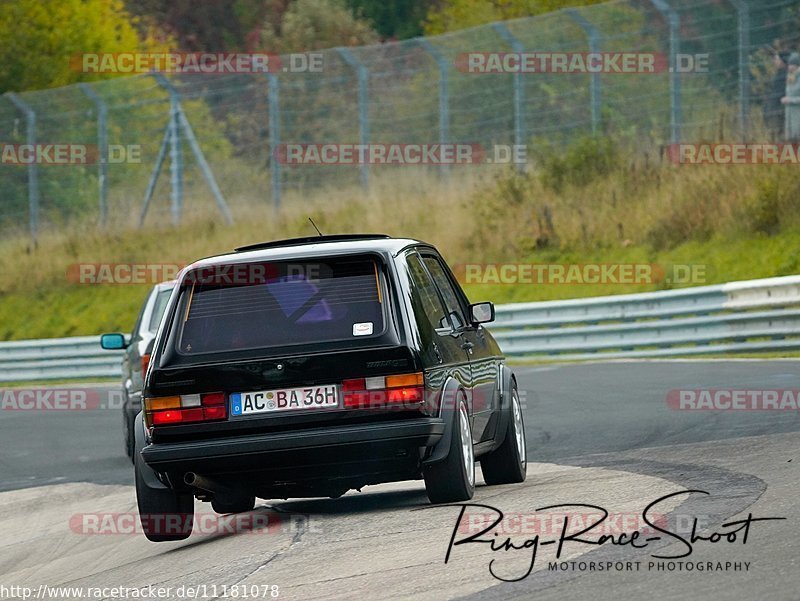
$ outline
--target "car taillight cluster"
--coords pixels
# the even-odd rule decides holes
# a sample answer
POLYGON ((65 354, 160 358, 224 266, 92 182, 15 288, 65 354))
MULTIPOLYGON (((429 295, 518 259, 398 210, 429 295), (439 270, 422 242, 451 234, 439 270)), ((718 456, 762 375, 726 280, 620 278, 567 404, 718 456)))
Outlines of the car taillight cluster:
POLYGON ((180 424, 196 422, 222 420, 227 419, 226 394, 219 392, 214 393, 192 394, 176 396, 149 398, 145 398, 144 403, 147 423, 154 426, 180 424))
POLYGON ((345 408, 377 408, 386 407, 401 408, 405 407, 415 408, 424 402, 424 384, 423 373, 416 373, 343 380, 342 387, 345 408))

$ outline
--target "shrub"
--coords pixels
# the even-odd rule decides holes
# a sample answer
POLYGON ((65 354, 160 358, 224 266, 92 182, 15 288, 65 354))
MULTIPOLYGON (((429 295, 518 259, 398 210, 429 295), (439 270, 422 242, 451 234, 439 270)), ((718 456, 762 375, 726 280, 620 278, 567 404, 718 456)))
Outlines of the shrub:
POLYGON ((569 183, 579 187, 583 187, 598 178, 606 176, 616 170, 619 164, 620 150, 616 143, 606 136, 585 136, 578 139, 561 152, 550 145, 544 145, 536 157, 540 173, 539 177, 542 185, 559 193, 569 183))

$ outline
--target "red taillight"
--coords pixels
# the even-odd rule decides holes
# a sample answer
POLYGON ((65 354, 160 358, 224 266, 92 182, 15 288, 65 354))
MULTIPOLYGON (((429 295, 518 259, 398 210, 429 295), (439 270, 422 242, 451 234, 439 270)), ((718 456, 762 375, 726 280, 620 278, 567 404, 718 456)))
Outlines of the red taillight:
POLYGON ((183 395, 177 397, 151 398, 145 399, 146 416, 152 425, 160 425, 179 424, 227 419, 227 413, 226 398, 224 393, 205 393, 199 395, 195 394, 183 395))
POLYGON ((180 423, 182 420, 182 414, 181 410, 164 410, 151 413, 151 418, 154 425, 168 424, 175 423, 180 423))
POLYGON ((394 408, 418 408, 424 401, 423 373, 414 373, 389 376, 385 376, 346 380, 342 384, 345 408, 380 408, 390 406, 394 408))
POLYGON ((221 405, 225 404, 225 393, 208 393, 201 395, 201 404, 204 406, 221 405))
POLYGON ((203 413, 203 420, 214 420, 225 419, 227 416, 226 406, 217 406, 205 407, 202 409, 203 413))
POLYGON ((344 380, 342 383, 342 388, 343 392, 354 391, 360 391, 366 389, 366 385, 364 377, 359 379, 354 379, 344 380))
MULTIPOLYGON (((351 408, 368 407, 371 405, 370 400, 370 392, 362 391, 355 391, 344 394, 344 404, 345 408, 351 408)), ((377 404, 380 399, 375 399, 377 404)))
POLYGON ((150 356, 149 354, 144 354, 141 358, 141 364, 142 378, 145 375, 148 367, 149 366, 150 356))
POLYGON ((182 423, 189 422, 198 421, 202 421, 204 418, 203 414, 203 410, 199 408, 194 408, 192 409, 182 409, 181 412, 182 419, 181 420, 182 423))
POLYGON ((389 403, 421 403, 424 399, 424 391, 423 387, 403 387, 405 388, 391 389, 387 390, 389 403))

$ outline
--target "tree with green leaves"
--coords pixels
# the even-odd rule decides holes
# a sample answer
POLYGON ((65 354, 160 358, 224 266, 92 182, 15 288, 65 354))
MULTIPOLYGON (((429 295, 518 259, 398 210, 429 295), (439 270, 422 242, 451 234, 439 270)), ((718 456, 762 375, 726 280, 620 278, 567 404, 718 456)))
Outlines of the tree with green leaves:
POLYGON ((0 92, 47 88, 107 77, 111 77, 116 74, 88 74, 76 69, 70 59, 85 53, 112 53, 161 50, 167 45, 158 41, 152 30, 142 36, 137 29, 138 22, 125 10, 121 0, 16 0, 4 3, 0 16, 0 92))
POLYGON ((261 47, 268 52, 287 53, 324 49, 340 46, 354 46, 372 43, 378 41, 378 36, 368 21, 355 16, 342 0, 296 0, 291 3, 277 26, 271 22, 267 22, 261 33, 261 47))
POLYGON ((126 0, 126 6, 131 13, 141 18, 155 21, 160 27, 174 36, 181 50, 189 52, 238 52, 259 50, 254 45, 253 37, 257 41, 259 31, 265 19, 279 23, 291 0, 126 0))
POLYGON ((438 3, 434 0, 384 0, 380 1, 370 0, 346 0, 349 6, 357 16, 368 20, 376 30, 382 39, 405 39, 420 36, 423 32, 422 25, 427 13, 438 3))

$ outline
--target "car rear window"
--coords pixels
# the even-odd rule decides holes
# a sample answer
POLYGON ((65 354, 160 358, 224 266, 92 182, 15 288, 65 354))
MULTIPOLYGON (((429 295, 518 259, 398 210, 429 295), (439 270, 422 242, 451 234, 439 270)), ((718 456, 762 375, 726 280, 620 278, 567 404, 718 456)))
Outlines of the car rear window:
POLYGON ((372 337, 382 333, 384 326, 381 291, 377 259, 371 257, 302 262, 281 262, 240 265, 231 273, 215 268, 213 274, 188 275, 176 316, 179 321, 178 352, 191 355, 195 354, 335 341, 372 337))

